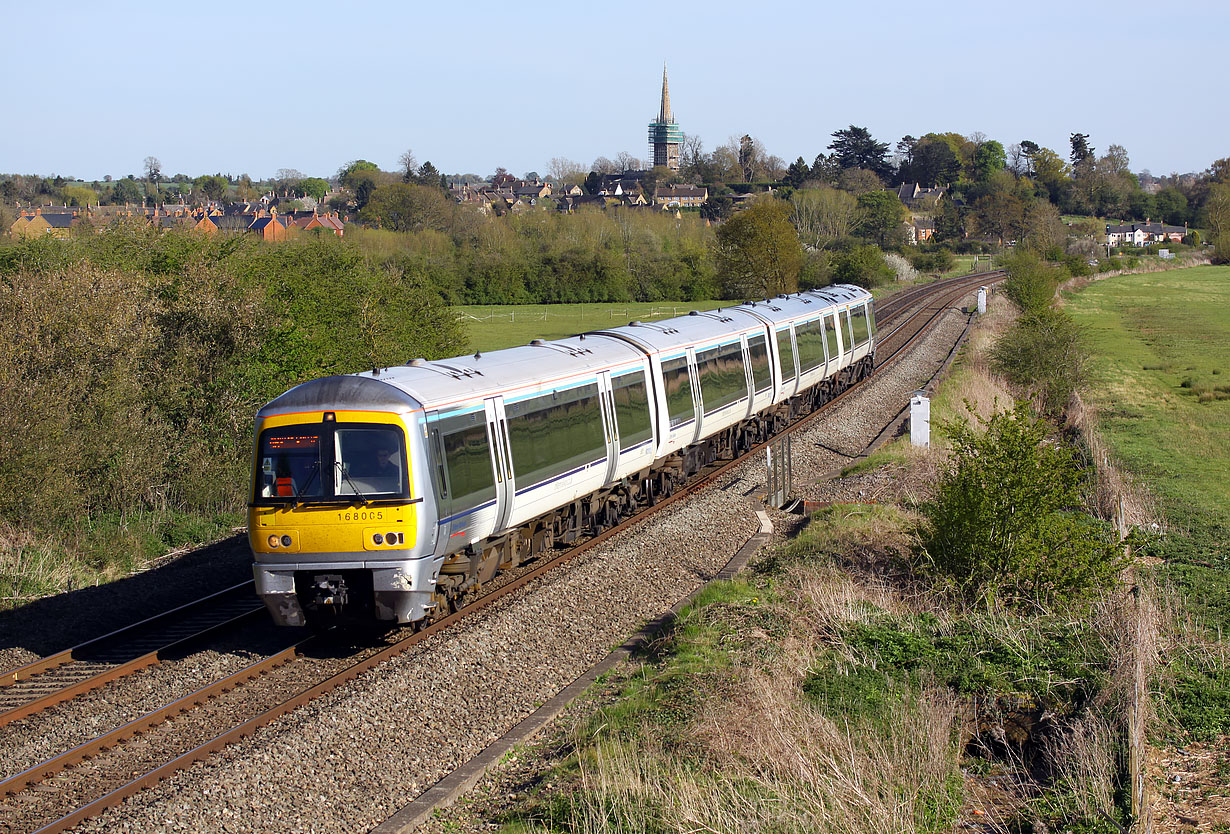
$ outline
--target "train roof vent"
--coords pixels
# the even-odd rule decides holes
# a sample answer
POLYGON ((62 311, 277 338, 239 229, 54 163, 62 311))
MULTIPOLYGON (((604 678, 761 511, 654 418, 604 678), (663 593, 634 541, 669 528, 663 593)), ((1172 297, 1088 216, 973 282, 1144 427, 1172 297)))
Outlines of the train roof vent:
POLYGON ((697 316, 701 315, 700 311, 696 310, 693 310, 688 313, 689 316, 697 316))
POLYGON ((536 346, 540 347, 546 345, 546 341, 540 338, 536 338, 531 340, 529 344, 532 346, 536 346))
POLYGON ((408 363, 410 367, 422 367, 426 365, 427 361, 423 358, 419 357, 413 359, 408 363))
POLYGON ((635 327, 642 326, 642 321, 641 323, 638 319, 633 321, 629 322, 629 327, 635 327))

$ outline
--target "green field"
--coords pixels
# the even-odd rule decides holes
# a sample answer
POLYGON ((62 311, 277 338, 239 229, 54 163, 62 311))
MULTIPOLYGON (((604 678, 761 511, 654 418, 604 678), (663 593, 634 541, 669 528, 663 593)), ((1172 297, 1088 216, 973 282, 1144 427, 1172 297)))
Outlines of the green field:
POLYGON ((1067 299, 1069 312, 1086 328, 1095 356, 1095 382, 1089 396, 1101 413, 1102 432, 1116 454, 1133 471, 1143 476, 1169 509, 1201 512, 1225 520, 1230 507, 1230 267, 1198 267, 1155 273, 1119 276, 1099 281, 1067 299))
POLYGON ((523 345, 536 338, 558 339, 584 332, 625 325, 634 320, 651 321, 686 314, 693 310, 707 310, 722 306, 730 306, 733 302, 712 300, 687 302, 603 303, 554 304, 546 305, 486 305, 458 306, 454 308, 462 320, 470 351, 488 351, 523 345))

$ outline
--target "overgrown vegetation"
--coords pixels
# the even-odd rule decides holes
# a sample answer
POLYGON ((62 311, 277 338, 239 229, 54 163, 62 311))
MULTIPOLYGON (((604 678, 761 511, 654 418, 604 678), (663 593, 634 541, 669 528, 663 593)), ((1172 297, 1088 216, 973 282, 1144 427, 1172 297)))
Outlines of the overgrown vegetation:
POLYGON ((922 506, 927 520, 919 532, 925 570, 950 582, 966 599, 994 606, 997 601, 1049 607, 1078 601, 1103 592, 1116 580, 1126 561, 1113 528, 1084 513, 1081 492, 1083 474, 1072 450, 1059 442, 1047 442, 1048 427, 1021 405, 983 421, 980 432, 965 422, 943 424, 942 431, 952 445, 952 454, 941 477, 935 498, 922 506))
POLYGON ((260 404, 307 378, 403 362, 412 356, 446 356, 461 345, 458 324, 437 293, 402 271, 372 265, 354 246, 332 238, 309 235, 295 243, 269 248, 236 238, 215 241, 188 233, 160 233, 141 224, 65 241, 46 239, 24 241, 0 248, 0 318, 10 324, 0 332, 0 553, 5 584, 0 594, 12 600, 123 572, 176 544, 207 539, 238 522, 243 505, 253 413, 260 404))

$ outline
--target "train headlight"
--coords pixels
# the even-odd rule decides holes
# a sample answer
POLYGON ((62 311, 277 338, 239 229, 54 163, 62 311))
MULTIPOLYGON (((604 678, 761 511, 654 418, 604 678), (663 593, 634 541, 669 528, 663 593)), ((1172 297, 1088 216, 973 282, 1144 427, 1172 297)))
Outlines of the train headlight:
POLYGON ((388 533, 386 536, 386 541, 390 544, 395 544, 399 543, 398 534, 396 533, 388 533))
POLYGON ((291 536, 287 535, 283 535, 280 540, 282 546, 287 547, 291 546, 292 542, 291 536))
POLYGON ((381 533, 373 534, 372 539, 374 544, 379 545, 383 544, 384 538, 381 533))
POLYGON ((269 535, 267 542, 268 546, 272 548, 278 548, 280 541, 278 535, 269 535))

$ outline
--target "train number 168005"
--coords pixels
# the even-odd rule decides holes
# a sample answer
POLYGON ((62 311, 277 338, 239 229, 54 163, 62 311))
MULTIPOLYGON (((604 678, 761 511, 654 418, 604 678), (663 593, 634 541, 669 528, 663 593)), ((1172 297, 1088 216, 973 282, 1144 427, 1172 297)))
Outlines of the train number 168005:
POLYGON ((383 511, 374 510, 372 511, 366 511, 338 512, 339 521, 371 521, 383 519, 383 511))

